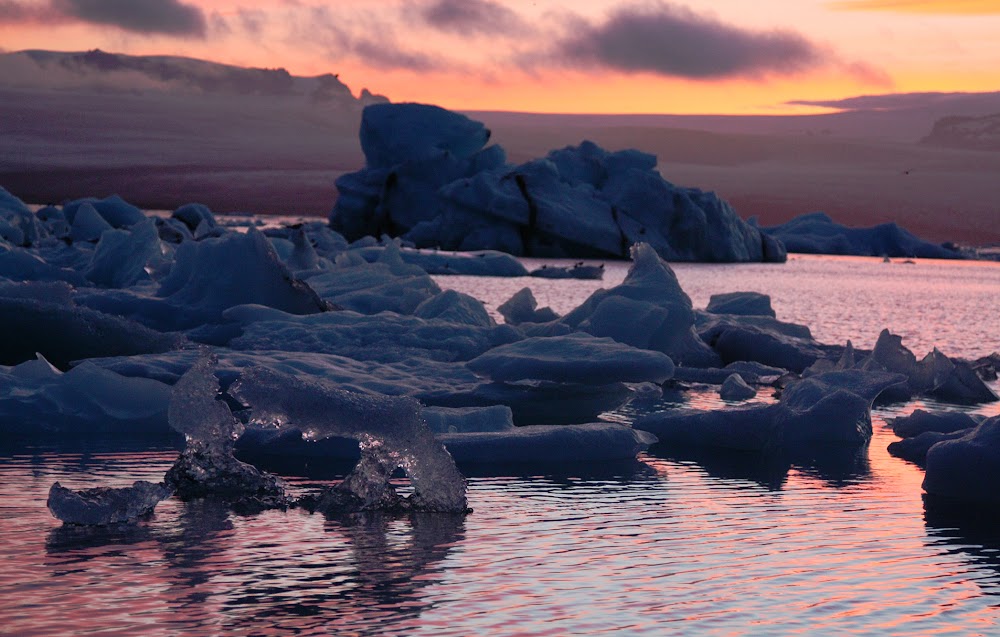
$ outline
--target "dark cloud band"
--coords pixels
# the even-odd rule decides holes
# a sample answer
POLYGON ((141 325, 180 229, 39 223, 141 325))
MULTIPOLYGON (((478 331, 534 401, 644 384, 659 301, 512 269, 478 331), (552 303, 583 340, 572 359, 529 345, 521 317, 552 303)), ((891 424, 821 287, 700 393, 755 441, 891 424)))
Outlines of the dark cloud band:
POLYGON ((631 72, 648 72, 672 76, 705 79, 742 75, 784 74, 796 72, 821 63, 823 57, 820 50, 800 35, 785 31, 758 32, 741 29, 697 14, 688 9, 664 3, 628 5, 616 9, 605 22, 598 24, 582 23, 573 34, 558 42, 555 57, 573 66, 597 66, 631 72))
POLYGON ((204 13, 199 7, 176 0, 52 0, 42 5, 12 0, 0 0, 0 22, 12 23, 29 22, 78 22, 116 27, 126 31, 150 35, 157 34, 185 37, 204 37, 208 24, 204 13))

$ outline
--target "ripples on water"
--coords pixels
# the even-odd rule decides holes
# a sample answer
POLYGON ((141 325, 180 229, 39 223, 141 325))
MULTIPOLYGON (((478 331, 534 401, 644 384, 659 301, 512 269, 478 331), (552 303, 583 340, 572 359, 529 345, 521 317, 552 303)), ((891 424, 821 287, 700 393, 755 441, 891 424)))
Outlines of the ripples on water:
MULTIPOLYGON (((538 475, 512 470, 470 478, 471 516, 371 517, 330 520, 295 510, 242 517, 208 503, 163 502, 150 521, 129 531, 81 531, 61 528, 43 506, 48 489, 55 480, 76 488, 159 479, 177 455, 171 450, 88 447, 73 451, 38 448, 0 451, 0 635, 248 635, 271 634, 339 635, 794 634, 960 635, 993 634, 1000 614, 1000 533, 924 517, 918 468, 887 455, 886 445, 894 439, 883 419, 933 403, 915 403, 875 413, 875 439, 861 454, 765 461, 754 456, 680 455, 654 451, 632 464, 538 475)), ((997 349, 992 329, 980 316, 997 304, 962 307, 965 291, 943 300, 942 315, 966 317, 969 322, 928 328, 912 318, 911 292, 879 295, 816 272, 788 300, 756 283, 773 279, 772 266, 682 266, 677 275, 699 306, 713 293, 752 288, 771 293, 780 318, 808 323, 822 340, 862 339, 878 317, 910 316, 912 322, 892 327, 916 340, 927 331, 945 335, 956 350, 975 356, 997 349), (829 307, 827 299, 854 299, 850 307, 829 307), (827 310, 844 318, 820 324, 827 310)), ((722 406, 713 390, 664 398, 708 409, 722 406)), ((998 289, 995 272, 968 276, 972 299, 998 289)), ((532 281, 541 302, 561 311, 558 282, 532 281)), ((500 303, 525 282, 507 280, 491 288, 500 303)), ((308 477, 289 476, 293 490, 311 489, 324 481, 308 477)), ((950 281, 953 273, 923 276, 912 266, 897 266, 921 279, 950 281)), ((636 414, 627 409, 608 417, 629 422, 636 414)), ((822 270, 812 259, 803 259, 802 268, 822 270)), ((587 294, 576 287, 574 306, 587 294)))

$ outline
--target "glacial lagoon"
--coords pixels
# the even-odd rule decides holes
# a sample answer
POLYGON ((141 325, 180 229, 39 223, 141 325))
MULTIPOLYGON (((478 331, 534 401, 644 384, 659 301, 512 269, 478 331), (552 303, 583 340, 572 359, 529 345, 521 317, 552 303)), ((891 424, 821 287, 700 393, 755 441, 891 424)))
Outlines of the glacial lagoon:
MULTIPOLYGON (((998 403, 971 409, 922 400, 873 410, 874 438, 861 453, 772 462, 747 454, 692 454, 654 447, 633 464, 534 470, 512 467, 469 475, 469 515, 356 516, 330 519, 295 509, 242 516, 206 503, 163 501, 152 519, 129 530, 85 530, 61 527, 44 506, 54 480, 80 488, 158 479, 177 457, 174 449, 99 440, 58 449, 36 446, 0 450, 0 633, 22 635, 143 635, 290 634, 310 635, 815 634, 991 634, 1000 620, 1000 528, 984 511, 960 520, 925 511, 921 491, 922 469, 888 455, 885 447, 895 439, 885 420, 916 409, 962 409, 985 415, 1000 414, 998 403)), ((674 265, 677 277, 698 308, 713 294, 741 290, 767 292, 780 319, 809 325, 819 341, 869 348, 886 326, 920 357, 935 346, 950 356, 975 358, 1000 349, 994 314, 1000 297, 1000 264, 975 262, 900 261, 794 255, 786 265, 674 265)), ((491 311, 524 285, 531 286, 539 303, 562 313, 577 305, 596 287, 612 287, 623 278, 628 264, 607 263, 604 281, 435 277, 440 285, 480 297, 491 311)), ((336 480, 348 469, 312 461, 275 467, 296 493, 336 480)), ((641 413, 672 405, 721 408, 716 387, 669 393, 641 413)), ((604 418, 630 423, 640 412, 627 407, 604 418)))

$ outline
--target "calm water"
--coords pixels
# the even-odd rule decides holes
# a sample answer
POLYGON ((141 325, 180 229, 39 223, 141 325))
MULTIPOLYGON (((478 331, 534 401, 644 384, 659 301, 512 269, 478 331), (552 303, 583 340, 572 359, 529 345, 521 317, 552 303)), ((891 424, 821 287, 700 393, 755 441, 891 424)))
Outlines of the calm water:
MULTIPOLYGON (((911 404, 875 414, 876 435, 869 450, 846 457, 816 458, 796 464, 766 463, 752 457, 698 458, 651 452, 632 465, 570 470, 560 475, 507 472, 470 478, 471 515, 329 520, 295 510, 240 517, 205 503, 163 502, 152 520, 130 532, 75 532, 61 528, 43 507, 47 490, 54 480, 76 487, 158 480, 177 454, 169 450, 31 449, 0 453, 0 635, 216 635, 220 634, 391 635, 753 634, 991 635, 1000 629, 1000 533, 925 516, 918 468, 889 456, 884 449, 894 438, 883 419, 922 405, 911 404)), ((821 339, 869 345, 882 327, 891 326, 919 352, 937 342, 948 353, 976 356, 1000 349, 993 325, 1000 287, 1000 267, 950 264, 885 265, 869 261, 802 258, 786 266, 681 266, 677 273, 698 306, 714 292, 749 289, 772 293, 779 317, 810 324, 821 339)), ((589 293, 588 283, 531 280, 541 302, 563 312, 589 293)), ((526 282, 479 279, 477 290, 495 306, 526 282)), ((703 407, 720 406, 713 394, 704 393, 672 398, 703 407)), ((289 477, 295 489, 311 488, 331 476, 289 477)), ((441 283, 461 288, 467 281, 451 278, 441 283)), ((603 286, 625 274, 615 267, 603 286)), ((635 415, 625 410, 610 417, 627 420, 635 415)))

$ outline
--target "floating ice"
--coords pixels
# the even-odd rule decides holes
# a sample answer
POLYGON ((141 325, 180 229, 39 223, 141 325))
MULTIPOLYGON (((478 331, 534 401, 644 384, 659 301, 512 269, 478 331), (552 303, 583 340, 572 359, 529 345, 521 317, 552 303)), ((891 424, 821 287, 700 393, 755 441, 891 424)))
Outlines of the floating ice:
POLYGON ((119 228, 125 228, 142 221, 146 218, 140 209, 128 203, 117 195, 112 195, 103 199, 90 198, 80 199, 66 203, 63 209, 63 213, 68 221, 75 226, 77 222, 77 218, 81 213, 89 216, 91 210, 97 213, 108 227, 119 228))
POLYGON ((467 363, 470 369, 495 381, 543 380, 559 382, 601 385, 616 381, 621 382, 665 381, 673 375, 674 366, 670 358, 662 353, 639 349, 625 345, 609 338, 598 338, 576 332, 567 336, 532 338, 494 348, 467 363))
POLYGON ((250 406, 253 422, 262 425, 272 425, 279 429, 292 426, 300 429, 309 440, 336 436, 356 439, 360 442, 361 458, 354 470, 342 483, 319 499, 319 508, 350 506, 363 509, 403 506, 388 481, 397 468, 402 468, 411 480, 415 492, 408 503, 411 508, 447 512, 462 512, 467 509, 465 480, 456 468, 451 456, 435 438, 421 417, 419 403, 411 398, 367 395, 348 392, 321 381, 292 376, 258 367, 246 371, 230 389, 232 396, 250 406))
POLYGON ((675 410, 656 413, 638 419, 634 427, 652 432, 664 443, 742 450, 780 450, 789 451, 819 445, 865 445, 871 440, 872 432, 870 411, 872 401, 883 391, 906 380, 900 375, 881 372, 854 371, 819 374, 792 384, 786 389, 778 403, 715 411, 675 410))
POLYGON ((902 338, 883 329, 871 354, 855 364, 858 368, 885 370, 907 376, 908 384, 905 390, 896 392, 896 397, 904 399, 915 394, 926 394, 944 402, 963 404, 977 404, 998 401, 997 396, 986 386, 968 363, 951 359, 935 349, 918 362, 914 354, 902 344, 902 338))
POLYGON ((460 408, 426 407, 422 410, 422 415, 429 428, 436 434, 448 433, 498 432, 515 430, 512 411, 507 405, 494 405, 493 406, 460 408))
POLYGON ((730 401, 744 401, 749 399, 755 397, 757 392, 745 382, 740 374, 732 374, 725 379, 720 390, 720 396, 723 400, 730 401))
POLYGON ((762 232, 781 241, 789 252, 873 256, 939 258, 961 258, 961 254, 938 245, 921 240, 894 223, 887 223, 868 228, 851 228, 838 223, 821 211, 801 215, 781 225, 761 228, 762 232))
POLYGON ((672 270, 648 244, 636 244, 632 249, 633 263, 623 283, 608 290, 598 290, 578 307, 565 315, 559 322, 599 337, 608 337, 631 346, 665 353, 678 363, 700 366, 711 366, 719 359, 693 330, 694 316, 690 299, 682 290, 672 270), (622 321, 622 316, 629 316, 627 321, 622 321))
MULTIPOLYGON (((403 262, 419 267, 428 274, 439 275, 452 275, 514 277, 528 276, 528 271, 517 259, 506 253, 490 250, 454 252, 400 249, 399 253, 403 262)), ((367 247, 355 250, 370 262, 375 262, 385 249, 384 247, 367 247)))
POLYGON ((498 306, 498 311, 509 325, 518 325, 524 323, 545 323, 559 319, 558 315, 548 307, 537 309, 537 303, 530 288, 526 287, 520 290, 504 303, 498 306))
POLYGON ((1000 481, 1000 415, 986 420, 960 438, 939 442, 931 446, 926 456, 926 472, 922 487, 929 495, 965 501, 984 502, 994 504, 1000 502, 1000 490, 996 489, 1000 481))
POLYGON ((366 156, 366 168, 337 179, 339 196, 330 217, 331 226, 353 240, 365 235, 398 234, 422 247, 465 250, 491 248, 528 256, 600 256, 625 257, 632 242, 647 241, 662 257, 674 260, 738 261, 785 260, 783 246, 740 219, 729 205, 712 193, 674 186, 658 175, 655 156, 633 150, 608 152, 589 141, 551 152, 546 157, 515 166, 507 165, 504 150, 498 146, 485 147, 490 133, 479 123, 437 107, 415 104, 381 104, 366 108, 362 117, 361 144, 366 156))
POLYGON ((976 427, 982 421, 982 417, 968 414, 963 412, 948 411, 930 412, 921 409, 917 409, 909 415, 898 417, 890 421, 894 433, 903 438, 914 437, 926 432, 951 433, 976 427))
POLYGON ((767 295, 755 292, 731 292, 733 293, 717 294, 711 296, 706 311, 715 314, 723 314, 777 317, 771 306, 771 298, 767 295))
POLYGON ((170 388, 162 382, 145 378, 129 378, 101 368, 87 361, 64 373, 53 367, 43 356, 8 368, 0 366, 0 436, 9 439, 22 438, 27 439, 57 435, 93 437, 111 434, 133 437, 163 436, 167 434, 167 410, 170 388))
POLYGON ((162 253, 159 236, 155 224, 149 219, 135 224, 128 230, 106 230, 101 236, 85 274, 87 279, 100 286, 119 288, 129 287, 141 281, 150 280, 149 269, 162 259, 162 253))
POLYGON ((419 358, 443 361, 469 360, 494 347, 520 339, 521 335, 509 326, 490 326, 492 322, 478 301, 469 301, 467 297, 457 297, 452 293, 431 297, 416 309, 423 308, 420 313, 429 316, 438 313, 436 317, 404 316, 387 312, 371 316, 345 311, 303 316, 292 315, 253 306, 241 306, 227 311, 224 316, 240 323, 243 334, 229 342, 230 347, 239 350, 283 350, 336 354, 362 360, 393 362, 419 358))
POLYGON ((218 397, 218 383, 213 372, 216 360, 205 355, 178 380, 172 389, 169 406, 169 421, 172 428, 185 436, 186 446, 180 457, 165 475, 165 482, 183 499, 218 497, 246 507, 258 508, 279 507, 288 504, 283 485, 280 480, 236 459, 233 455, 236 440, 243 431, 243 425, 234 418, 227 404, 218 397))
POLYGON ((555 427, 547 426, 525 426, 506 431, 494 432, 444 434, 438 437, 458 463, 478 465, 530 463, 534 465, 632 460, 657 440, 652 434, 620 424, 608 423, 590 423, 555 427))
POLYGON ((0 346, 0 363, 16 363, 33 358, 38 351, 56 366, 65 369, 71 361, 95 357, 165 352, 181 347, 187 341, 178 334, 164 334, 145 327, 133 321, 90 309, 69 304, 40 301, 29 298, 12 298, 0 296, 0 323, 5 333, 17 338, 4 338, 0 346))
POLYGON ((101 487, 78 490, 71 490, 56 482, 51 487, 48 495, 47 506, 54 516, 65 524, 99 526, 104 526, 132 522, 153 512, 156 505, 171 494, 171 489, 161 482, 156 484, 144 481, 136 481, 130 487, 118 488, 101 487))

